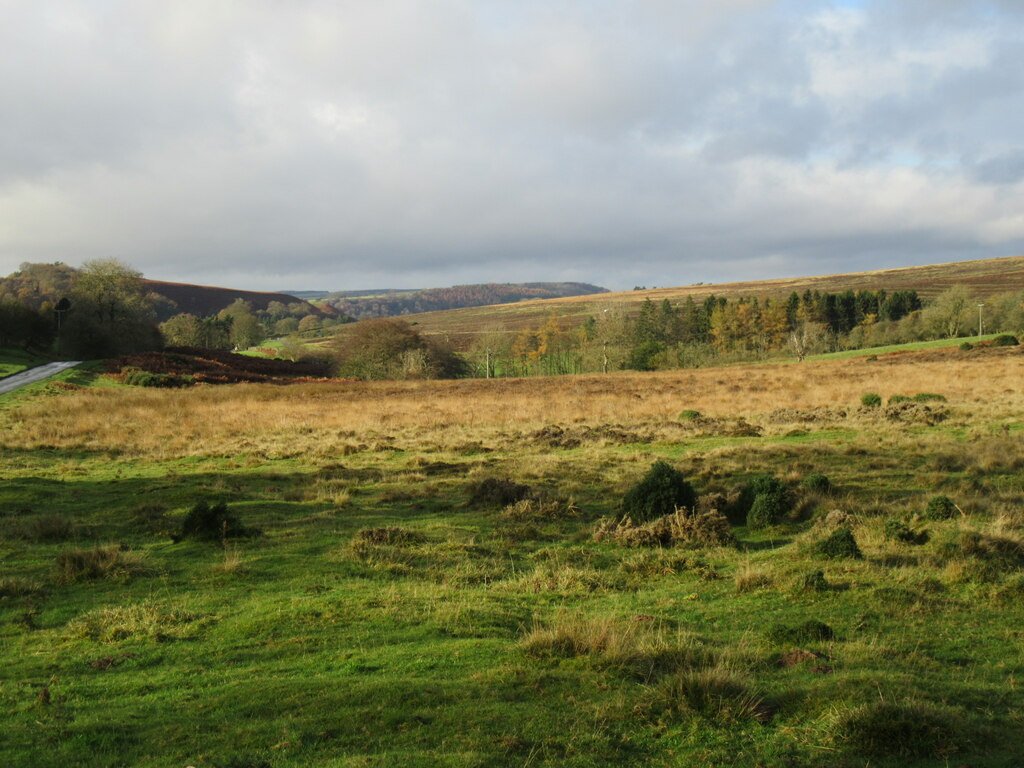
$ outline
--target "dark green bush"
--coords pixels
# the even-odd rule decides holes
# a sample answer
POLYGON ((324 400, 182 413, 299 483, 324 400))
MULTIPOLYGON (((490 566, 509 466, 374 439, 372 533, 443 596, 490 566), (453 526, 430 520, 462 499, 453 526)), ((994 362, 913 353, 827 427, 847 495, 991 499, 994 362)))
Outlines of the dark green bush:
POLYGON ((892 405, 905 402, 910 402, 911 398, 908 396, 900 394, 896 394, 891 396, 888 401, 888 405, 892 405))
POLYGON ((131 386, 170 388, 177 388, 190 386, 196 382, 193 376, 178 376, 170 374, 157 374, 135 369, 131 370, 122 369, 124 383, 131 386))
POLYGON ((974 345, 972 343, 964 341, 959 346, 960 351, 969 351, 974 349, 974 345))
POLYGON ((819 555, 832 559, 844 558, 863 559, 863 555, 850 529, 845 527, 839 527, 828 537, 818 542, 815 549, 819 555))
POLYGON ((806 476, 799 486, 805 490, 824 495, 832 493, 833 487, 828 477, 824 474, 817 473, 806 476))
POLYGON ((223 542, 231 538, 243 538, 259 536, 261 532, 257 529, 246 527, 229 511, 226 503, 222 501, 211 506, 207 501, 201 500, 192 507, 183 520, 180 535, 173 537, 175 541, 186 539, 223 542))
POLYGON ((936 393, 929 393, 919 393, 914 395, 912 399, 915 402, 921 403, 932 402, 945 402, 948 400, 944 395, 936 393))
POLYGON ((621 504, 623 513, 628 516, 636 523, 644 523, 674 513, 677 508, 683 507, 692 510, 696 503, 696 493, 682 473, 663 461, 656 461, 642 480, 625 494, 621 504))
POLYGON ((516 483, 506 479, 489 477, 473 484, 470 489, 470 505, 493 505, 504 507, 530 497, 533 490, 528 486, 516 483))
POLYGON ((835 639, 835 633, 829 625, 816 620, 809 620, 794 626, 776 625, 768 631, 768 638, 773 642, 798 644, 831 640, 835 639))
POLYGON ((677 419, 684 421, 690 421, 698 419, 702 417, 702 414, 696 410, 688 409, 680 412, 677 419))
POLYGON ((790 509, 790 495, 784 483, 776 477, 769 475, 762 475, 754 478, 743 487, 736 505, 737 522, 744 523, 754 529, 765 528, 778 522, 790 509))
POLYGON ((830 590, 831 586, 827 580, 823 571, 819 570, 805 575, 800 583, 800 588, 806 592, 822 592, 830 590))
POLYGON ((957 506, 951 499, 943 495, 939 495, 930 499, 922 515, 924 520, 938 521, 950 519, 956 517, 959 513, 957 506))
POLYGON ((880 395, 876 393, 865 393, 861 398, 861 403, 863 407, 874 408, 881 406, 882 402, 882 399, 880 395))
POLYGON ((916 532, 911 529, 904 523, 898 520, 891 519, 886 521, 883 532, 884 536, 887 540, 896 541, 912 545, 921 545, 926 543, 929 539, 929 535, 927 531, 916 532))
POLYGON ((747 516, 747 526, 753 530, 763 529, 775 524, 779 521, 786 511, 783 505, 783 499, 780 494, 770 493, 761 493, 756 495, 747 516))
POLYGON ((1009 334, 1001 334, 992 340, 991 345, 997 347, 1017 346, 1020 342, 1016 336, 1009 334))

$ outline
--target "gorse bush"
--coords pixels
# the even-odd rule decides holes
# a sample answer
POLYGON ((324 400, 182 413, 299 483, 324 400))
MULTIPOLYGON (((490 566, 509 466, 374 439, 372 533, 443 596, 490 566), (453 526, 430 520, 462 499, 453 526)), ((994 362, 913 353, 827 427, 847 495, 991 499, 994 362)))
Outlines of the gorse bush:
POLYGON ((211 506, 207 501, 201 500, 190 509, 182 522, 180 534, 172 537, 176 541, 187 539, 223 542, 232 538, 246 538, 260 536, 261 532, 257 529, 244 526, 235 515, 229 511, 226 503, 222 501, 211 506))
POLYGON ((1016 336, 1009 334, 1001 334, 992 340, 991 345, 997 347, 1003 347, 1016 346, 1020 343, 1016 336))
POLYGON ((682 473, 663 461, 657 461, 646 474, 642 480, 625 494, 621 504, 623 513, 639 523, 647 522, 674 513, 677 508, 693 509, 696 503, 696 493, 682 473))
POLYGON ((774 476, 764 475, 755 478, 746 485, 741 492, 738 504, 739 510, 744 516, 744 522, 752 529, 762 529, 778 523, 790 510, 789 492, 784 483, 774 476))
POLYGON ((828 625, 818 620, 809 620, 794 626, 784 625, 776 625, 769 630, 767 634, 769 640, 776 643, 785 643, 798 644, 835 640, 834 630, 828 625))
POLYGON ((937 521, 952 519, 960 513, 957 505, 948 497, 941 494, 930 499, 921 517, 926 520, 937 521))
POLYGON ((826 495, 831 493, 833 489, 832 483, 826 475, 818 473, 814 473, 804 478, 800 485, 802 489, 815 493, 826 495))
POLYGON ((529 486, 516 483, 508 479, 489 477, 472 484, 470 488, 470 505, 493 505, 501 507, 507 507, 530 497, 533 492, 529 486))
POLYGON ((915 402, 921 403, 934 402, 946 402, 947 398, 941 394, 924 392, 926 393, 919 393, 914 395, 912 399, 915 402))
POLYGON ((876 408, 882 405, 882 399, 879 394, 871 392, 863 394, 860 401, 862 406, 869 408, 876 408))
POLYGON ((900 394, 896 394, 891 396, 888 401, 888 405, 893 405, 906 402, 911 402, 911 398, 909 396, 900 394))
POLYGON ((921 545, 927 543, 929 539, 929 535, 927 531, 916 532, 911 529, 903 522, 891 519, 885 522, 883 530, 883 535, 887 540, 900 542, 912 545, 921 545))
POLYGON ((863 559, 863 555, 851 530, 846 527, 839 527, 829 536, 823 540, 819 541, 815 547, 815 552, 821 556, 832 559, 850 558, 855 559, 863 559))
POLYGON ((818 570, 803 576, 798 583, 799 589, 805 592, 824 592, 830 590, 832 587, 827 580, 822 570, 818 570))

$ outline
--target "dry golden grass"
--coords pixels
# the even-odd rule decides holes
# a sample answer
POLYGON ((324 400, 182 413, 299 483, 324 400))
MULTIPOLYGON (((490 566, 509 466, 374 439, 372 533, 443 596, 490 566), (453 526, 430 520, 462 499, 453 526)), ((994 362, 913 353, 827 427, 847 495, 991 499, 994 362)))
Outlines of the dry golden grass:
MULTIPOLYGON (((885 397, 895 393, 940 392, 948 398, 951 409, 976 423, 1015 419, 1021 411, 1024 356, 1014 350, 967 358, 950 353, 904 353, 873 360, 857 359, 785 365, 749 365, 708 369, 548 378, 407 382, 327 382, 282 387, 269 385, 204 386, 186 390, 92 389, 41 400, 3 414, 3 445, 10 449, 60 448, 105 451, 156 458, 196 455, 227 456, 249 453, 275 458, 298 456, 327 459, 359 450, 396 448, 395 439, 414 443, 420 448, 470 453, 487 440, 518 439, 546 425, 623 425, 676 436, 689 427, 676 419, 683 409, 695 409, 708 417, 759 420, 766 433, 786 433, 786 417, 764 418, 778 409, 804 410, 822 407, 848 411, 846 418, 877 419, 872 415, 854 416, 862 394, 871 390, 885 397)), ((1007 459, 988 455, 984 464, 1007 459)))

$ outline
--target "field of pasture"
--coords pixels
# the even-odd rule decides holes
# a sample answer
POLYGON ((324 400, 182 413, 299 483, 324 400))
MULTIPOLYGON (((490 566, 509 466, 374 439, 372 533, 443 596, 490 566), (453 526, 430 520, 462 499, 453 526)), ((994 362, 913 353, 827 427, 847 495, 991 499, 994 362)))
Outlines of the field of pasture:
POLYGON ((0 401, 0 707, 0 761, 9 766, 598 766, 1007 766, 1024 754, 1024 356, 1015 348, 933 350, 793 364, 572 377, 460 381, 203 385, 175 391, 113 386, 97 372, 73 372, 0 401), (623 519, 622 498, 660 461, 682 472, 697 495, 690 509, 649 522, 623 519), (778 507, 766 518, 753 511, 767 475, 775 478, 778 507))

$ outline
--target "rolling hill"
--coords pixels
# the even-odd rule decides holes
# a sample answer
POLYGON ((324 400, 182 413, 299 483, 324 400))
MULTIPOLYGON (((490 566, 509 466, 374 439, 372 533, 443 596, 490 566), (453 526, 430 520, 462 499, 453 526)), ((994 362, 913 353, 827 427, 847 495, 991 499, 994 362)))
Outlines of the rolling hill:
POLYGON ((324 314, 320 309, 292 295, 281 293, 258 292, 218 287, 159 281, 144 279, 143 282, 147 291, 155 293, 168 299, 176 305, 172 314, 187 313, 199 316, 206 316, 215 314, 239 298, 249 302, 255 310, 265 310, 272 300, 288 305, 298 302, 308 305, 309 314, 324 314))
POLYGON ((674 303, 685 301, 688 296, 698 300, 712 294, 732 298, 743 296, 784 297, 795 291, 802 294, 805 290, 837 293, 848 290, 916 290, 923 299, 931 298, 954 285, 966 285, 979 299, 1003 292, 1024 289, 1024 256, 1008 257, 852 273, 651 289, 527 301, 482 307, 456 309, 409 315, 404 318, 417 325, 422 332, 446 336, 457 346, 463 346, 478 334, 494 331, 508 332, 538 326, 553 313, 570 324, 605 311, 635 312, 646 299, 657 302, 667 299, 674 303))

